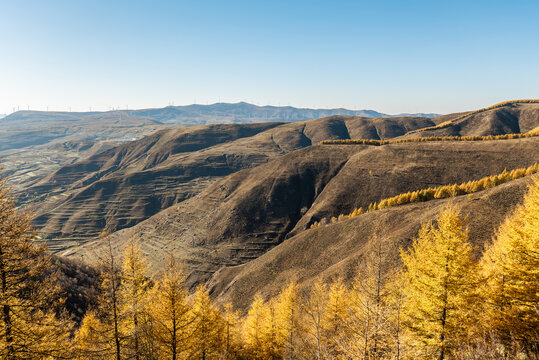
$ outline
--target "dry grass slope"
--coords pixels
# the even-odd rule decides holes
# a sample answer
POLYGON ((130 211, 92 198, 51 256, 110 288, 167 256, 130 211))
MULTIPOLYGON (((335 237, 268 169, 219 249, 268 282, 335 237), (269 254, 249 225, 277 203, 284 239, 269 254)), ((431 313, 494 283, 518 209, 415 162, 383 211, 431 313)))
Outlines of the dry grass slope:
POLYGON ((408 130, 433 125, 431 120, 419 117, 367 118, 348 116, 334 116, 326 118, 286 124, 279 123, 206 125, 163 131, 109 150, 81 161, 63 167, 44 178, 20 194, 21 203, 38 203, 36 223, 41 229, 43 235, 53 239, 53 250, 60 250, 95 236, 106 227, 113 231, 132 226, 165 208, 194 196, 215 181, 239 170, 256 166, 295 150, 303 148, 327 139, 365 138, 370 139, 391 138, 404 135, 408 130))
MULTIPOLYGON (((348 213, 359 207, 366 208, 370 203, 422 188, 435 187, 478 179, 503 172, 504 168, 511 169, 527 167, 536 162, 539 157, 538 137, 493 142, 435 142, 394 144, 378 147, 358 145, 325 146, 317 145, 294 151, 255 168, 242 170, 215 183, 196 196, 166 209, 131 228, 122 230, 111 235, 114 247, 121 247, 134 233, 154 272, 159 271, 166 253, 173 252, 187 266, 190 285, 205 280, 223 266, 236 266, 258 258, 272 248, 279 247, 291 237, 305 233, 311 235, 323 228, 306 231, 313 222, 335 214, 348 213)), ((90 242, 69 251, 69 256, 92 263, 101 250, 100 242, 90 242)), ((324 238, 328 242, 337 241, 336 234, 324 238)), ((436 203, 441 200, 417 204, 436 203)), ((386 209, 372 213, 384 213, 386 209)))
POLYGON ((210 282, 210 291, 222 302, 230 301, 241 309, 246 309, 254 295, 258 293, 265 297, 275 296, 284 284, 293 279, 303 287, 307 288, 320 278, 325 281, 338 278, 350 281, 356 272, 359 264, 363 262, 374 244, 381 240, 391 259, 391 266, 395 268, 402 266, 399 254, 399 248, 408 249, 422 224, 434 220, 443 209, 450 204, 461 209, 461 213, 468 221, 470 240, 479 256, 486 242, 490 241, 496 230, 504 220, 522 200, 530 182, 529 176, 475 193, 473 198, 462 196, 387 208, 333 224, 302 232, 288 239, 258 258, 239 266, 231 267, 224 267, 214 274, 210 282))
MULTIPOLYGON (((465 183, 433 187, 412 192, 403 193, 393 197, 381 200, 379 203, 374 202, 368 205, 366 212, 370 212, 390 207, 416 202, 423 202, 436 199, 448 198, 468 194, 470 194, 500 185, 510 181, 519 179, 539 172, 539 164, 537 163, 527 168, 515 169, 508 173, 506 169, 500 174, 482 178, 476 181, 469 181, 465 183)), ((363 208, 356 208, 354 211, 346 215, 342 214, 337 217, 332 217, 330 222, 335 223, 342 220, 355 217, 364 213, 363 208)), ((313 223, 310 228, 315 228, 321 225, 324 221, 313 223)))
POLYGON ((421 131, 440 129, 451 125, 455 122, 471 116, 477 114, 490 110, 491 110, 505 106, 514 104, 539 103, 539 99, 525 99, 521 100, 511 100, 499 103, 486 108, 479 109, 462 115, 455 118, 434 126, 421 129, 417 129, 409 131, 406 135, 416 133, 423 132, 421 131))
MULTIPOLYGON (((380 146, 389 144, 393 144, 415 142, 451 141, 480 141, 503 140, 527 138, 537 136, 539 136, 539 127, 538 127, 525 134, 512 134, 480 136, 454 136, 432 137, 426 137, 391 140, 354 139, 334 140, 325 140, 319 143, 325 145, 367 145, 380 146)), ((425 130, 424 128, 419 130, 425 130)))

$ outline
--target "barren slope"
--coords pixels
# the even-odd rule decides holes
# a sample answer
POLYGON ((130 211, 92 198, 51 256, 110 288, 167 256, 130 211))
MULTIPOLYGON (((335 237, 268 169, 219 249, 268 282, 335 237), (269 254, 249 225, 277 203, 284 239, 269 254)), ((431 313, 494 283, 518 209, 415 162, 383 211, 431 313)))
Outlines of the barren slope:
POLYGON ((473 197, 461 196, 454 198, 404 205, 364 214, 354 218, 303 232, 287 240, 258 258, 239 266, 222 268, 212 278, 209 286, 213 296, 222 301, 230 301, 239 308, 245 310, 257 292, 265 296, 275 296, 283 286, 293 279, 305 286, 313 282, 316 277, 330 278, 343 277, 348 280, 357 269, 357 264, 362 262, 369 248, 381 240, 383 248, 388 251, 394 270, 400 266, 399 248, 405 248, 409 246, 419 230, 421 222, 433 221, 444 207, 451 203, 461 209, 463 215, 469 219, 470 241, 477 246, 477 252, 480 252, 485 242, 489 241, 502 221, 521 201, 530 179, 525 178, 474 194, 473 197))
MULTIPOLYGON (((22 201, 38 203, 36 223, 44 236, 77 241, 94 237, 106 227, 115 230, 131 226, 173 204, 195 195, 216 180, 241 169, 258 165, 294 150, 305 147, 325 139, 344 139, 359 137, 375 139, 401 136, 407 131, 434 124, 429 119, 408 117, 402 118, 366 118, 337 116, 316 120, 287 124, 275 123, 235 125, 209 125, 160 132, 146 138, 114 148, 82 161, 66 166, 51 174, 23 193, 22 201)), ((72 244, 57 242, 60 250, 72 244)))
MULTIPOLYGON (((472 113, 446 125, 439 124, 438 127, 415 132, 405 135, 404 138, 411 138, 435 136, 474 136, 497 135, 512 133, 525 133, 539 126, 539 103, 521 103, 515 102, 496 108, 476 113, 472 113)), ((451 119, 451 117, 445 116, 432 119, 437 122, 442 119, 451 119)))
MULTIPOLYGON (((217 182, 197 196, 165 210, 132 228, 112 234, 114 246, 120 249, 133 231, 156 272, 168 252, 172 251, 188 264, 191 283, 207 279, 222 266, 241 264, 258 257, 290 236, 300 233, 322 213, 335 216, 372 201, 425 187, 472 180, 499 173, 505 168, 510 169, 529 166, 539 159, 539 138, 528 138, 516 140, 469 142, 453 142, 407 143, 382 146, 348 145, 323 146, 319 145, 296 151, 254 168, 241 171, 217 182)), ((70 251, 70 256, 81 257, 91 263, 100 247, 100 243, 92 243, 70 251)))

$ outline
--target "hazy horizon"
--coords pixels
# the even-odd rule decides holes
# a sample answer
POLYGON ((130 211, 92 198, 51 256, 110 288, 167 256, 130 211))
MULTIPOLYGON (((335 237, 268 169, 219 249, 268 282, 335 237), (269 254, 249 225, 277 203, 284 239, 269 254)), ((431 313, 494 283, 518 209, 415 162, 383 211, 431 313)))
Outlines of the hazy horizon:
MULTIPOLYGON (((7 116, 19 111, 52 112, 62 112, 83 113, 94 112, 99 113, 99 112, 122 111, 141 111, 159 109, 170 107, 183 107, 196 105, 203 106, 211 106, 223 104, 231 105, 242 104, 252 105, 263 108, 268 107, 284 108, 288 107, 300 110, 335 110, 358 111, 373 111, 389 115, 410 114, 408 113, 390 113, 374 109, 355 109, 340 107, 336 108, 326 107, 300 107, 292 105, 284 104, 277 105, 273 104, 256 104, 243 101, 238 101, 236 102, 221 102, 202 104, 198 103, 184 104, 170 104, 159 107, 157 106, 145 108, 123 108, 121 107, 105 109, 98 109, 90 108, 86 110, 64 109, 53 109, 47 108, 43 109, 23 108, 20 107, 16 108, 14 112, 0 113, 0 116, 7 116)), ((435 112, 418 112, 416 113, 433 114, 442 114, 435 112)))

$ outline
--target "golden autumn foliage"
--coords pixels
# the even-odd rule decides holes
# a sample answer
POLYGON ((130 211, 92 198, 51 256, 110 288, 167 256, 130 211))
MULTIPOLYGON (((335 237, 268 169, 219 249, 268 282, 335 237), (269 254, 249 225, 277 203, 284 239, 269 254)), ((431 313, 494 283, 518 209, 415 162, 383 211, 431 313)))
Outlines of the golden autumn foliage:
POLYGON ((405 268, 401 276, 406 284, 406 299, 403 312, 403 322, 406 328, 405 336, 414 349, 414 358, 435 358, 442 359, 450 357, 456 346, 466 338, 466 334, 472 323, 468 309, 473 306, 476 295, 474 291, 479 283, 474 276, 475 266, 472 256, 473 249, 468 242, 468 232, 463 221, 455 209, 447 208, 440 215, 436 224, 424 224, 420 230, 411 250, 401 254, 405 268))
POLYGON ((112 245, 107 238, 108 251, 102 259, 101 286, 101 292, 99 301, 94 310, 88 312, 82 320, 82 324, 75 336, 75 345, 80 359, 113 359, 120 360, 125 357, 127 349, 126 346, 128 342, 128 331, 125 325, 127 321, 128 316, 125 305, 121 296, 120 285, 121 287, 121 273, 118 268, 117 259, 112 250, 112 245))
MULTIPOLYGON (((348 139, 328 140, 324 140, 319 143, 322 145, 363 145, 380 146, 384 145, 406 143, 427 142, 450 141, 448 142, 461 141, 480 141, 505 140, 527 138, 539 136, 537 131, 534 130, 523 134, 516 134, 492 135, 484 136, 447 136, 411 138, 407 139, 389 140, 361 139, 348 139)), ((430 128, 424 128, 420 131, 430 128)))
MULTIPOLYGON (((351 279, 326 281, 321 277, 308 286, 290 282, 273 298, 256 295, 245 315, 235 311, 230 304, 221 305, 212 300, 207 289, 202 284, 189 292, 183 267, 172 255, 165 260, 164 272, 152 280, 148 277, 144 255, 133 236, 118 257, 106 237, 108 248, 101 265, 101 291, 99 301, 84 317, 77 330, 64 318, 48 311, 54 275, 44 248, 36 245, 28 214, 19 212, 3 181, 0 188, 0 359, 157 360, 220 359, 369 359, 537 359, 539 347, 539 289, 539 179, 534 177, 523 203, 502 224, 481 257, 477 259, 469 242, 466 222, 453 207, 445 208, 434 222, 423 224, 411 247, 400 251, 403 268, 396 266, 397 247, 384 239, 372 238, 366 245, 363 258, 351 279)), ((537 172, 536 165, 462 185, 465 191, 491 186, 537 172)), ((460 185, 432 189, 432 196, 453 196, 459 193, 460 185)), ((371 210, 391 204, 383 201, 370 206, 371 210)), ((396 204, 405 202, 406 198, 392 200, 396 204)))
POLYGON ((15 200, 10 194, 10 190, 6 179, 0 178, 0 338, 0 358, 12 360, 19 359, 46 359, 65 356, 66 352, 66 346, 72 324, 65 319, 60 318, 50 311, 51 305, 62 300, 57 298, 58 293, 54 280, 56 275, 52 270, 50 257, 45 253, 45 248, 34 242, 36 234, 31 224, 32 214, 17 209, 15 200))
POLYGON ((214 304, 210 297, 206 288, 201 284, 197 289, 192 300, 192 313, 194 317, 190 338, 191 342, 188 359, 218 359, 222 354, 224 346, 223 341, 223 333, 225 329, 222 312, 214 304))
POLYGON ((268 352, 268 345, 273 343, 271 332, 275 299, 266 301, 258 294, 244 322, 243 333, 249 336, 247 358, 350 359, 536 359, 538 342, 537 285, 537 254, 539 227, 539 180, 534 178, 534 183, 522 206, 501 226, 496 239, 479 261, 475 258, 470 244, 465 220, 461 218, 457 209, 450 207, 444 209, 435 222, 423 225, 409 250, 401 252, 404 269, 398 274, 389 261, 392 246, 376 240, 349 287, 339 280, 328 284, 320 279, 312 285, 307 293, 297 298, 296 310, 298 326, 294 336, 297 345, 294 357, 286 357, 282 353, 268 352))
POLYGON ((350 303, 350 310, 346 319, 349 331, 341 342, 344 351, 350 359, 377 358, 394 347, 394 332, 388 325, 393 313, 390 300, 395 297, 394 289, 388 286, 390 280, 395 274, 390 262, 391 254, 395 249, 389 244, 384 243, 378 239, 372 239, 372 247, 366 251, 365 259, 360 265, 355 276, 348 296, 350 303))
POLYGON ((481 289, 485 299, 483 303, 484 314, 483 323, 488 324, 491 330, 495 331, 498 337, 505 340, 514 338, 528 348, 536 346, 539 339, 539 192, 539 179, 535 178, 529 192, 525 197, 524 201, 502 225, 492 243, 487 248, 480 264, 484 283, 481 289))
POLYGON ((255 295, 247 314, 243 322, 242 330, 244 346, 248 354, 254 359, 259 359, 264 358, 267 350, 266 344, 269 331, 268 321, 270 314, 269 309, 260 295, 255 295))
POLYGON ((185 277, 184 273, 174 257, 170 255, 165 266, 165 269, 162 277, 150 291, 148 296, 151 301, 149 308, 153 324, 154 335, 157 347, 162 356, 173 360, 185 358, 186 354, 190 347, 189 341, 191 334, 191 327, 194 321, 194 316, 192 312, 185 283, 185 277))
MULTIPOLYGON (((482 179, 459 184, 446 185, 413 191, 401 194, 369 204, 366 212, 370 212, 386 208, 410 203, 430 201, 430 200, 448 198, 473 193, 497 186, 523 177, 539 173, 539 163, 535 163, 527 168, 523 168, 515 169, 509 172, 505 170, 500 174, 482 178, 482 179)), ((363 214, 363 208, 357 208, 349 214, 331 218, 331 223, 333 223, 363 214)), ((315 228, 321 225, 321 221, 315 221, 309 228, 315 228)))
POLYGON ((133 234, 130 240, 124 251, 123 258, 121 283, 119 296, 120 300, 120 311, 124 316, 122 326, 126 339, 128 351, 128 357, 138 359, 140 354, 145 347, 144 342, 143 337, 146 317, 144 313, 146 308, 148 284, 146 270, 146 265, 141 252, 135 242, 133 234))

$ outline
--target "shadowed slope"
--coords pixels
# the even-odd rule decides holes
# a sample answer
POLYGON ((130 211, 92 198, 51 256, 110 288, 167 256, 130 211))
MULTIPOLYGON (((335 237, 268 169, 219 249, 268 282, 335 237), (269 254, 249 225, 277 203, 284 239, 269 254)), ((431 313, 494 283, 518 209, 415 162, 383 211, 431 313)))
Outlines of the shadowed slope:
MULTIPOLYGON (((293 152, 263 165, 236 173, 216 183, 197 196, 170 208, 133 227, 111 235, 115 246, 122 247, 133 231, 156 272, 169 250, 176 254, 188 264, 191 284, 206 279, 221 266, 242 264, 261 255, 288 237, 302 233, 309 224, 323 216, 335 216, 390 196, 426 187, 462 182, 502 172, 504 168, 510 169, 529 166, 539 158, 539 138, 476 142, 472 143, 460 142, 405 143, 375 147, 359 145, 314 146, 293 152)), ((90 243, 71 252, 70 256, 81 257, 92 263, 100 243, 90 243)))
POLYGON ((295 234, 308 228, 311 224, 324 218, 346 214, 360 207, 366 209, 370 203, 402 193, 439 185, 459 183, 501 173, 505 169, 531 166, 539 157, 539 138, 528 138, 517 140, 487 141, 479 143, 444 142, 395 144, 373 147, 352 157, 338 174, 326 187, 324 191, 315 201, 309 210, 290 233, 295 234))
POLYGON ((506 216, 512 212, 516 204, 521 202, 531 178, 525 178, 477 193, 472 197, 466 196, 405 205, 364 214, 352 219, 303 232, 287 240, 258 258, 239 266, 224 268, 214 274, 210 282, 210 290, 220 301, 230 301, 241 309, 246 309, 254 295, 259 293, 265 296, 275 296, 286 283, 295 278, 303 287, 313 282, 316 277, 331 278, 339 277, 350 278, 374 241, 383 241, 385 249, 390 252, 394 268, 401 266, 398 248, 410 246, 422 223, 434 220, 445 206, 452 203, 462 209, 462 213, 469 221, 470 239, 480 253, 485 242, 489 240, 506 216))
MULTIPOLYGON (((223 264, 239 264, 257 257, 280 242, 293 227, 327 183, 339 170, 349 157, 356 149, 337 149, 329 151, 318 146, 297 151, 255 168, 241 171, 231 175, 214 184, 197 196, 169 208, 130 229, 123 230, 111 235, 115 247, 119 250, 133 231, 150 258, 154 271, 158 270, 163 257, 167 252, 172 251, 185 261, 193 272, 190 278, 192 283, 206 278, 223 264)), ((92 262, 99 251, 101 243, 97 241, 68 252, 70 256, 83 257, 85 261, 92 262)))
POLYGON ((526 133, 539 125, 539 100, 528 103, 511 102, 503 103, 499 106, 495 105, 496 107, 461 115, 455 118, 451 118, 447 121, 430 128, 414 130, 406 134, 404 138, 410 138, 437 136, 474 136, 497 135, 512 133, 526 133))

